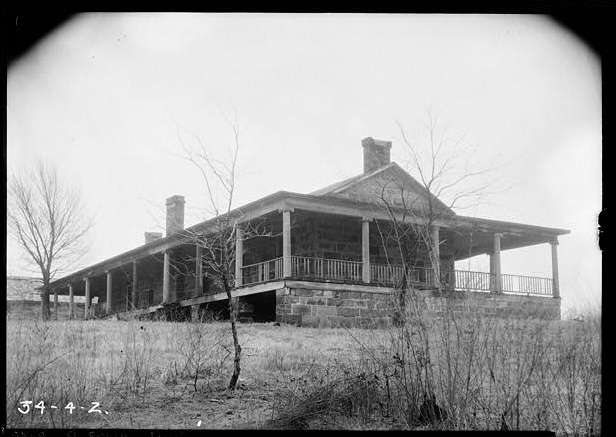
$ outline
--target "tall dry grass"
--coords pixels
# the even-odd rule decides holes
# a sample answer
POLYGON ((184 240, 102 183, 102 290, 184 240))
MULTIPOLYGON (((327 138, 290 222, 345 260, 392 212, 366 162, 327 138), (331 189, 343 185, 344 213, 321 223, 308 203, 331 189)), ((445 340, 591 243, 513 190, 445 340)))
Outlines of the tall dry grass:
POLYGON ((80 411, 81 406, 89 408, 97 401, 107 410, 129 407, 144 402, 146 393, 154 386, 183 383, 189 385, 195 390, 208 390, 225 379, 230 347, 226 341, 225 323, 216 323, 207 325, 186 323, 83 321, 52 322, 7 320, 6 383, 6 402, 7 425, 11 427, 30 426, 60 428, 79 426, 95 418, 101 422, 101 426, 110 425, 110 418, 103 413, 94 416, 80 411), (20 414, 27 409, 21 402, 27 400, 33 401, 29 414, 20 414), (31 409, 42 400, 47 407, 44 411, 31 409), (78 408, 71 414, 64 406, 70 403, 78 408), (57 405, 59 409, 51 410, 50 405, 57 405))
POLYGON ((476 430, 550 430, 562 435, 599 435, 601 431, 601 322, 599 314, 586 314, 582 321, 558 321, 499 319, 470 310, 463 313, 448 311, 441 317, 429 317, 411 307, 403 325, 387 329, 384 336, 355 338, 359 353, 357 360, 330 364, 326 369, 311 369, 298 380, 289 380, 279 391, 280 402, 276 406, 277 417, 269 426, 281 428, 378 428, 476 430))
MULTIPOLYGON (((243 348, 241 394, 245 399, 264 398, 274 406, 270 413, 255 412, 254 425, 288 429, 309 428, 356 429, 433 429, 474 430, 495 429, 550 430, 562 435, 596 435, 601 433, 601 320, 599 314, 586 314, 582 321, 501 320, 469 311, 463 314, 450 311, 439 318, 410 313, 402 325, 379 330, 279 327, 266 324, 240 324, 239 333, 243 348)), ((135 414, 151 406, 154 398, 162 406, 177 388, 176 399, 198 392, 203 400, 218 396, 225 387, 231 368, 232 347, 228 324, 222 322, 198 323, 83 321, 52 322, 7 320, 7 353, 6 410, 8 427, 114 427, 118 413, 132 407, 135 414), (97 400, 110 414, 89 415, 79 411, 70 416, 65 409, 21 415, 17 409, 24 399, 62 407, 68 403, 89 406, 97 400)), ((149 423, 163 428, 184 421, 181 409, 162 420, 154 417, 149 423)), ((125 421, 121 427, 133 426, 125 421)))

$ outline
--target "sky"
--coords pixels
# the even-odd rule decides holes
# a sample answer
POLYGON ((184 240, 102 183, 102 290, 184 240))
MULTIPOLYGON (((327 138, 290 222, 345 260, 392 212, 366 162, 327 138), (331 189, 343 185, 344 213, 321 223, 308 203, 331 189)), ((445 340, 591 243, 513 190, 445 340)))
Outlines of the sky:
MULTIPOLYGON (((473 147, 474 152, 463 157, 476 168, 488 168, 500 188, 460 214, 571 230, 571 234, 560 237, 558 252, 563 313, 601 305, 601 256, 597 242, 597 217, 601 207, 601 67, 599 58, 583 41, 548 17, 527 15, 227 14, 80 14, 48 35, 12 65, 7 72, 7 167, 10 173, 40 159, 54 163, 67 183, 82 190, 87 210, 96 218, 89 237, 90 251, 74 268, 93 264, 143 244, 145 231, 161 231, 165 200, 176 193, 186 197, 186 227, 207 218, 204 184, 196 167, 185 159, 181 146, 199 138, 216 158, 225 160, 233 139, 227 120, 236 116, 241 130, 234 207, 281 190, 307 193, 363 172, 362 137, 392 141, 392 159, 408 170, 408 152, 402 142, 402 130, 421 153, 429 147, 426 124, 430 113, 437 122, 436 129, 473 147)), ((502 252, 502 273, 551 277, 551 252, 548 244, 502 252)), ((7 274, 28 274, 28 270, 14 243, 7 241, 7 274)), ((471 268, 485 267, 485 260, 478 259, 471 268)))

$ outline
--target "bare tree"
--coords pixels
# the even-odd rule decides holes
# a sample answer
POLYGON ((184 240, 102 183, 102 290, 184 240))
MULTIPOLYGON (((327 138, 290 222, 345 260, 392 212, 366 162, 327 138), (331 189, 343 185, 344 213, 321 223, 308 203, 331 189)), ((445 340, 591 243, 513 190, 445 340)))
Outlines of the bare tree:
MULTIPOLYGON (((383 186, 380 194, 381 202, 391 219, 393 226, 383 234, 390 242, 393 238, 399 258, 406 267, 405 271, 416 265, 419 260, 429 259, 431 269, 437 273, 440 269, 439 247, 442 243, 435 237, 434 230, 438 223, 451 219, 455 214, 454 210, 463 210, 476 209, 487 198, 497 193, 502 193, 505 188, 495 175, 497 167, 495 158, 485 166, 478 165, 476 161, 478 147, 465 142, 465 134, 457 135, 449 133, 448 129, 439 127, 438 118, 429 110, 427 129, 427 143, 411 140, 400 123, 396 123, 408 154, 407 170, 418 181, 418 186, 410 186, 404 182, 389 181, 383 186), (389 195, 388 184, 393 184, 399 194, 394 200, 389 195), (395 216, 394 210, 402 211, 402 215, 395 216)), ((436 275, 434 286, 439 289, 440 275, 436 275)))
POLYGON ((399 343, 406 345, 399 350, 408 352, 409 356, 399 358, 413 368, 408 377, 412 379, 410 399, 416 409, 423 400, 422 410, 427 408, 433 416, 438 409, 436 405, 431 362, 430 333, 425 319, 421 298, 418 293, 417 284, 421 284, 440 293, 444 284, 440 281, 445 276, 441 270, 440 247, 443 243, 438 233, 439 224, 450 221, 455 215, 454 209, 461 210, 475 208, 487 197, 503 190, 494 174, 495 160, 483 167, 478 166, 476 158, 477 147, 466 143, 464 135, 453 135, 439 126, 437 118, 429 111, 426 132, 427 141, 411 140, 401 124, 397 125, 408 155, 407 170, 414 178, 418 184, 396 179, 384 180, 379 189, 381 207, 387 212, 389 223, 375 223, 386 251, 388 263, 402 265, 402 277, 397 287, 398 299, 397 323, 400 328, 399 343))
POLYGON ((232 297, 232 291, 235 287, 235 258, 242 255, 236 252, 236 242, 243 234, 237 223, 237 217, 231 217, 231 212, 235 190, 236 174, 236 166, 240 144, 240 130, 236 114, 234 111, 234 120, 224 117, 232 132, 232 146, 221 148, 230 153, 223 159, 217 159, 205 143, 196 135, 188 133, 192 140, 189 145, 184 141, 178 131, 178 137, 184 152, 184 157, 198 169, 204 182, 209 214, 208 227, 198 230, 191 229, 183 231, 197 246, 201 247, 204 254, 201 262, 213 281, 226 293, 232 335, 234 346, 234 369, 228 385, 228 390, 235 390, 241 370, 241 347, 238 336, 237 329, 238 302, 232 297))
POLYGON ((26 259, 40 270, 43 282, 42 303, 42 317, 48 320, 50 316, 49 296, 50 292, 49 284, 58 272, 62 271, 81 258, 87 249, 85 237, 93 223, 92 218, 87 215, 79 192, 61 182, 56 167, 38 160, 32 168, 10 176, 7 187, 7 226, 9 232, 23 251, 26 259))

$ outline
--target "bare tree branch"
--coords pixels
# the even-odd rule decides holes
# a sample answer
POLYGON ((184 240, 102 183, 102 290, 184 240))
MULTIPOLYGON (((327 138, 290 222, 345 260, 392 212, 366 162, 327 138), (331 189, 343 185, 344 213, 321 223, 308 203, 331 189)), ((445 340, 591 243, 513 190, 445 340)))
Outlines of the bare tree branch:
POLYGON ((9 178, 7 188, 7 223, 9 233, 27 256, 28 260, 37 266, 43 279, 42 313, 44 319, 49 318, 49 283, 61 271, 66 269, 83 255, 87 249, 85 238, 93 223, 92 218, 86 214, 80 194, 61 184, 56 168, 41 161, 37 161, 32 169, 21 171, 17 174, 13 172, 9 178))

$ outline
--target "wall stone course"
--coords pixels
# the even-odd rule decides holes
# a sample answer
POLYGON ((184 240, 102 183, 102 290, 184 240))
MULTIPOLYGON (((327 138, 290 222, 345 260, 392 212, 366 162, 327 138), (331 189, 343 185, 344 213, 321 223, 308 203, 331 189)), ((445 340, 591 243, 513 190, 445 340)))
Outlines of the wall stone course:
POLYGON ((306 302, 304 303, 311 305, 323 305, 323 306, 327 305, 327 299, 322 297, 319 297, 315 298, 306 298, 306 302))
MULTIPOLYGON (((291 289, 288 294, 277 293, 276 320, 308 326, 346 326, 363 327, 377 326, 391 322, 398 301, 397 295, 373 293, 368 292, 298 289, 291 289)), ((420 306, 430 315, 435 317, 450 314, 458 315, 472 313, 486 317, 521 318, 535 317, 553 319, 560 319, 560 299, 509 295, 503 294, 499 295, 484 293, 461 293, 455 296, 439 296, 430 291, 415 291, 414 296, 419 299, 420 306)))

